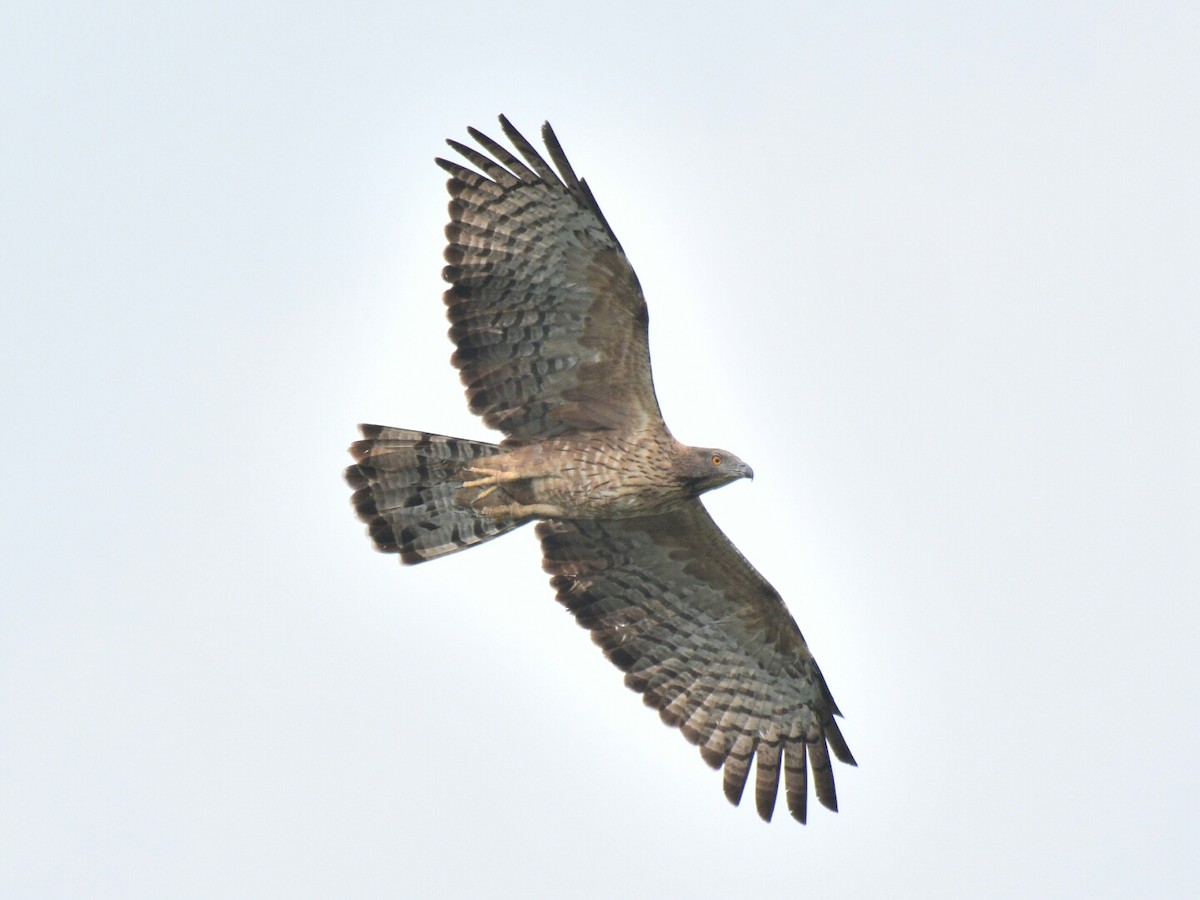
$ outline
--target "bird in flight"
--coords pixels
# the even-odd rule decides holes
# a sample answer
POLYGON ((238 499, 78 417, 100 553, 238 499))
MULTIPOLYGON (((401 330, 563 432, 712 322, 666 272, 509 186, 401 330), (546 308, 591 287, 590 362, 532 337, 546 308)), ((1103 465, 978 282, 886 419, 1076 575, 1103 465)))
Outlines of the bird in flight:
POLYGON ((449 139, 448 143, 471 167, 439 157, 435 162, 450 175, 444 296, 454 354, 471 410, 506 437, 498 444, 398 428, 364 424, 350 451, 355 461, 345 472, 355 509, 376 547, 410 565, 460 551, 534 521, 555 594, 644 701, 696 746, 709 766, 723 769, 724 795, 737 805, 754 762, 757 813, 770 821, 782 772, 789 812, 805 822, 810 771, 817 801, 837 811, 831 755, 856 765, 834 717, 841 715, 805 640, 778 593, 723 534, 698 499, 702 493, 754 474, 749 466, 727 450, 686 446, 674 438, 663 420, 652 384, 646 305, 638 278, 585 181, 576 176, 548 122, 541 131, 551 165, 502 115, 500 124, 513 149, 469 128, 481 150, 449 139))

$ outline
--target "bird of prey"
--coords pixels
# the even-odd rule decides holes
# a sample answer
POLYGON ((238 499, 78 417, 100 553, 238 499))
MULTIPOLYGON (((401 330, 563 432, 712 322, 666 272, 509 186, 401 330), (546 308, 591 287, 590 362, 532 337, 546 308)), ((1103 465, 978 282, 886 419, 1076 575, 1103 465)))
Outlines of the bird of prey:
POLYGON ((661 416, 650 373, 647 307, 637 277, 586 182, 576 176, 548 122, 541 130, 550 162, 502 115, 499 122, 513 150, 471 127, 480 150, 453 140, 447 142, 471 167, 440 158, 435 162, 450 175, 444 298, 457 367, 472 411, 506 436, 499 444, 454 438, 400 428, 362 424, 345 477, 353 491, 352 503, 378 549, 413 564, 462 550, 536 520, 545 569, 558 598, 649 706, 695 745, 708 765, 724 769, 724 793, 735 806, 740 800, 753 763, 757 813, 771 820, 782 770, 788 810, 800 823, 806 820, 808 771, 818 800, 833 811, 837 806, 830 752, 846 764, 856 764, 834 718, 841 714, 802 635, 779 595, 719 529, 698 499, 704 492, 753 475, 750 466, 726 450, 685 446, 673 437, 661 416))

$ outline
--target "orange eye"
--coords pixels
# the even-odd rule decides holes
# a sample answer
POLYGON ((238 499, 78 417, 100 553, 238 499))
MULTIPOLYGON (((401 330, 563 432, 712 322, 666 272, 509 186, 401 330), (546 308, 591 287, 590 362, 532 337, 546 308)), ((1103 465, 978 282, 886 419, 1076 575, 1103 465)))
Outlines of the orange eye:
POLYGON ((711 456, 711 464, 718 467, 722 464, 722 460, 721 456, 715 454, 711 456))

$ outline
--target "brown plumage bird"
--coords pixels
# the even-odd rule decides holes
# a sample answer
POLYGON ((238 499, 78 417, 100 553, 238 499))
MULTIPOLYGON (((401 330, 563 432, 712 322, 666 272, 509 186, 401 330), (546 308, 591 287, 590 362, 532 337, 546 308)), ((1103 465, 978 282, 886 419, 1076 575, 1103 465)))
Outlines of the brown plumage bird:
POLYGON ((472 128, 468 131, 486 153, 452 140, 448 142, 474 169, 440 158, 450 193, 445 300, 458 367, 472 411, 507 437, 498 445, 367 424, 350 450, 357 462, 346 470, 355 506, 377 548, 414 564, 486 541, 534 520, 556 596, 625 676, 625 682, 695 745, 711 767, 724 767, 724 794, 736 805, 755 761, 757 812, 768 821, 773 813, 782 768, 789 811, 802 823, 806 817, 808 770, 819 802, 838 808, 829 751, 846 764, 856 764, 836 724, 837 706, 799 630, 779 596, 716 526, 698 499, 701 493, 753 474, 749 466, 725 450, 684 446, 670 434, 659 409, 651 379, 647 309, 637 277, 584 180, 578 179, 548 123, 541 130, 552 165, 502 116, 500 125, 517 153, 472 128))

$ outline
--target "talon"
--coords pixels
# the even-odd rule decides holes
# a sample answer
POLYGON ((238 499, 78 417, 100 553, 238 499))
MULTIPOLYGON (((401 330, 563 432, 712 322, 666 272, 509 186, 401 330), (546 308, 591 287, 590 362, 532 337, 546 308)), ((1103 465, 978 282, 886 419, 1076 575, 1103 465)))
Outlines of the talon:
POLYGON ((469 467, 464 471, 488 476, 483 478, 466 481, 463 482, 463 488, 472 488, 483 487, 487 485, 496 483, 495 474, 489 470, 473 467, 469 467))
POLYGON ((462 482, 464 488, 490 487, 494 488, 502 484, 521 480, 524 476, 520 473, 515 471, 493 470, 474 467, 468 467, 465 471, 484 475, 485 477, 462 482))

